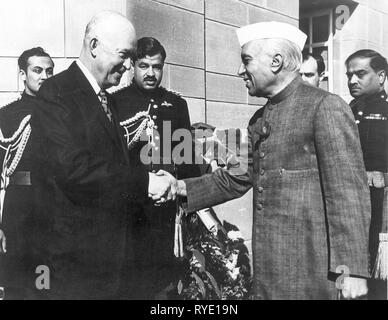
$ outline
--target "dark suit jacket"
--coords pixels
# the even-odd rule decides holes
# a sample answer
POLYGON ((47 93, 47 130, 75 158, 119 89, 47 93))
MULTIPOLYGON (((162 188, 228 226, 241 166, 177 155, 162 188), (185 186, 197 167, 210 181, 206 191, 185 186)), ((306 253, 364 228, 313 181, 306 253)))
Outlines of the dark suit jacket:
POLYGON ((48 295, 55 298, 84 299, 116 298, 126 254, 130 253, 128 231, 128 214, 125 207, 143 201, 147 195, 148 173, 137 163, 130 163, 126 151, 124 141, 120 138, 115 106, 109 97, 109 102, 114 118, 114 125, 109 122, 93 89, 77 65, 73 63, 67 70, 46 81, 39 91, 40 102, 36 107, 32 122, 33 141, 39 145, 32 179, 36 192, 37 217, 40 230, 38 244, 42 250, 42 263, 49 265, 51 272, 51 287, 48 295))
POLYGON ((370 198, 356 123, 348 105, 339 97, 319 89, 304 84, 299 76, 269 101, 265 107, 257 111, 249 123, 249 165, 247 171, 228 172, 220 169, 213 174, 187 180, 188 206, 190 211, 217 204, 240 196, 253 187, 253 232, 252 236, 254 279, 254 294, 257 299, 326 299, 335 298, 336 290, 335 283, 328 280, 330 274, 335 274, 338 266, 347 266, 350 274, 368 277, 368 232, 370 220, 370 198), (263 130, 263 122, 270 130, 268 137, 263 130))

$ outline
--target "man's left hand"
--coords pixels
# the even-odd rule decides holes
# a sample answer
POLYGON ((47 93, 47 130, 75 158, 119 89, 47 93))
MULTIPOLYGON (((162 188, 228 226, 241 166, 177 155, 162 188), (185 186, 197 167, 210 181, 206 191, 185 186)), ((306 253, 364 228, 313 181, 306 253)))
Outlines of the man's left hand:
POLYGON ((372 172, 367 172, 369 186, 372 186, 376 188, 384 188, 385 186, 384 174, 383 172, 375 171, 370 171, 372 172))
POLYGON ((354 299, 362 297, 367 295, 368 292, 367 281, 366 279, 350 277, 347 277, 342 280, 344 280, 342 292, 342 296, 346 299, 354 299))

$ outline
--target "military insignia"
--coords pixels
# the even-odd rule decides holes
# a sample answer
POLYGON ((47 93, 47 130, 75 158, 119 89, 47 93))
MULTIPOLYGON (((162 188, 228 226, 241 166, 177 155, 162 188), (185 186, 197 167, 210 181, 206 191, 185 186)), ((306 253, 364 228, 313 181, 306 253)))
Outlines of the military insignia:
POLYGON ((160 88, 161 88, 168 92, 180 97, 182 96, 182 93, 169 89, 166 88, 161 86, 160 88))
POLYGON ((148 111, 143 111, 136 113, 136 115, 124 121, 120 122, 120 126, 124 128, 125 132, 126 132, 125 137, 127 141, 127 145, 128 149, 132 149, 138 141, 139 143, 142 133, 145 131, 148 137, 149 143, 153 146, 155 145, 154 129, 156 129, 155 124, 150 115, 150 110, 152 102, 148 105, 148 111))
POLYGON ((119 84, 118 86, 110 88, 108 91, 110 94, 116 94, 120 92, 129 87, 130 87, 130 84, 124 83, 126 84, 121 84, 121 85, 119 84))
POLYGON ((381 114, 369 114, 369 115, 364 117, 365 119, 370 120, 387 120, 387 117, 386 117, 381 114))
POLYGON ((172 104, 167 102, 168 101, 164 101, 161 105, 161 106, 168 107, 172 107, 173 105, 172 104))

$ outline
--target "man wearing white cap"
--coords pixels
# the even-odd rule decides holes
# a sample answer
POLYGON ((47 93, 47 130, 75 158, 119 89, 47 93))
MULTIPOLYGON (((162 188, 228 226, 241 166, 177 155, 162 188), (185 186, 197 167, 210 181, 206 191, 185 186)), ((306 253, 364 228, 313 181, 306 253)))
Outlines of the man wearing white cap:
POLYGON ((220 169, 209 175, 178 181, 178 194, 188 197, 188 210, 192 211, 222 203, 241 196, 253 186, 253 232, 252 236, 254 273, 253 296, 257 299, 333 299, 337 297, 354 298, 365 296, 367 292, 366 279, 368 275, 368 229, 370 221, 370 211, 368 187, 356 125, 349 106, 339 97, 304 83, 299 74, 303 48, 307 36, 291 25, 275 22, 251 24, 236 31, 242 48, 241 56, 242 60, 238 73, 244 80, 250 95, 269 98, 267 104, 256 112, 249 123, 249 169, 244 173, 240 171, 230 172, 220 169))

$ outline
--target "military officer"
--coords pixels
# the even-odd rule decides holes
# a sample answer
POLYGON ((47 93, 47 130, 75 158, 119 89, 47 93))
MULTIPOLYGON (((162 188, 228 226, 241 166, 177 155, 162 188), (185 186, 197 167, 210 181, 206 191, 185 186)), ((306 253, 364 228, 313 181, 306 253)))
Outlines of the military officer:
MULTIPOLYGON (((124 134, 130 150, 130 155, 141 156, 143 161, 150 171, 165 170, 181 178, 199 175, 199 169, 193 165, 186 164, 174 165, 175 161, 172 151, 179 141, 172 141, 171 136, 179 129, 185 129, 190 132, 190 121, 187 103, 179 94, 166 89, 160 86, 162 80, 164 63, 166 58, 166 51, 157 39, 149 37, 138 39, 136 56, 134 60, 134 76, 132 84, 114 94, 117 105, 119 117, 122 125, 127 128, 124 134), (147 131, 142 125, 144 118, 148 122, 147 126, 153 133, 149 140, 140 138, 140 133, 147 131)), ((129 298, 140 299, 161 299, 172 297, 162 293, 174 287, 170 284, 177 278, 179 266, 174 256, 174 231, 176 215, 176 204, 170 203, 157 208, 151 202, 139 209, 134 221, 134 247, 135 253, 133 279, 139 286, 138 290, 131 290, 135 295, 129 298)))
MULTIPOLYGON (((383 227, 383 202, 385 182, 384 181, 384 173, 387 173, 388 161, 387 153, 388 147, 388 108, 387 95, 384 89, 387 70, 387 61, 382 55, 375 51, 367 49, 358 51, 349 56, 345 63, 347 68, 348 85, 350 93, 355 99, 350 104, 358 126, 362 150, 370 188, 372 212, 371 220, 369 248, 372 265, 376 258, 379 242, 379 233, 384 232, 383 227)), ((369 284, 369 299, 378 299, 386 297, 386 290, 383 282, 373 281, 369 284)))
POLYGON ((32 164, 31 159, 33 147, 29 140, 31 130, 29 122, 33 106, 36 101, 36 94, 44 81, 53 75, 54 63, 50 56, 40 46, 23 52, 18 61, 20 76, 24 83, 25 89, 20 99, 7 105, 0 110, 0 126, 3 137, 1 143, 1 150, 0 157, 2 165, 1 178, 1 191, 3 195, 1 200, 0 209, 2 213, 1 227, 6 237, 6 245, 0 249, 4 254, 0 256, 0 286, 4 284, 6 299, 22 299, 32 297, 27 294, 34 283, 35 268, 32 264, 32 255, 31 248, 33 197, 30 173, 32 164))

